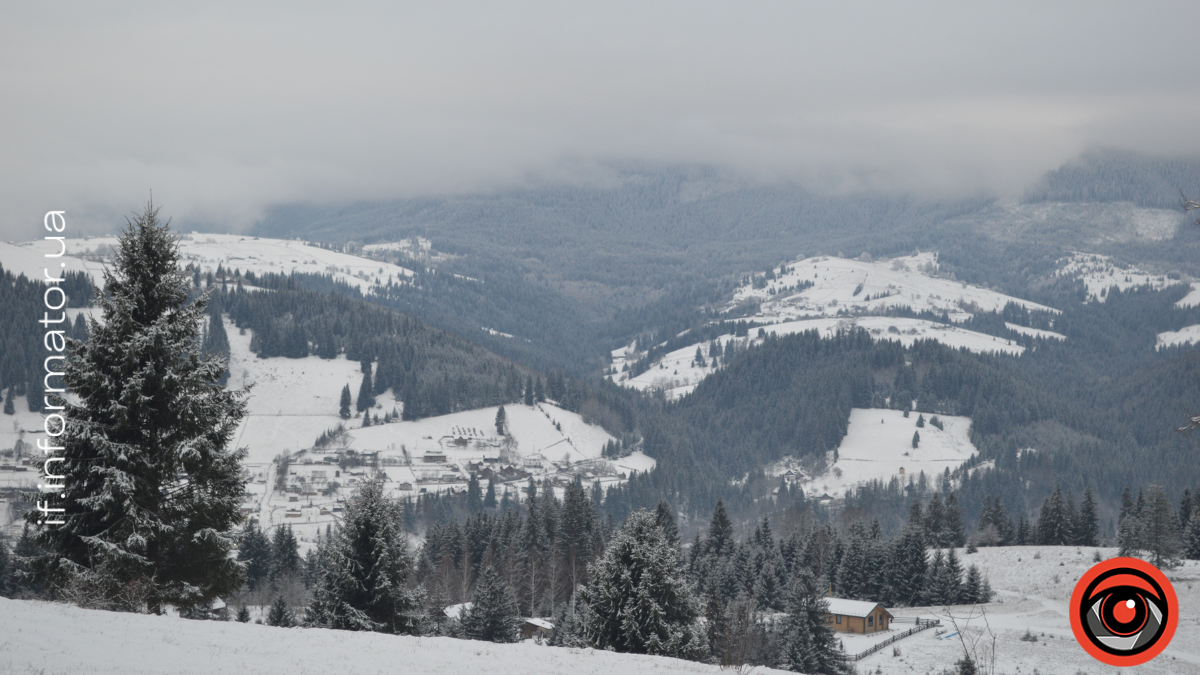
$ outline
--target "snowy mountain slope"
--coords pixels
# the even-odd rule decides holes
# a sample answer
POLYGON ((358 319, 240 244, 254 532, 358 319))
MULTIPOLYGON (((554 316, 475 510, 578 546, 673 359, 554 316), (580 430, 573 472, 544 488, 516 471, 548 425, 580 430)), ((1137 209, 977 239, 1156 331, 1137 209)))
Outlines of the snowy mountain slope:
MULTIPOLYGON (((918 253, 911 256, 882 261, 818 256, 795 261, 775 270, 773 279, 756 278, 736 290, 725 311, 748 311, 740 318, 766 325, 761 331, 779 336, 814 330, 825 336, 857 326, 870 332, 877 339, 890 339, 909 345, 919 339, 931 339, 956 348, 962 347, 974 352, 1020 355, 1026 348, 1005 339, 955 326, 979 312, 996 312, 1012 302, 1029 310, 1057 314, 1060 310, 938 276, 936 253, 918 253), (899 307, 948 316, 950 324, 914 318, 878 316, 890 308, 899 307)), ((621 372, 626 364, 642 356, 629 347, 613 351, 611 380, 639 390, 663 389, 671 397, 685 395, 719 366, 707 357, 707 342, 705 348, 706 363, 702 366, 694 362, 695 346, 678 349, 658 359, 648 370, 632 378, 621 372)), ((1039 338, 1066 339, 1061 334, 1009 324, 1010 329, 1039 338)), ((725 334, 716 339, 722 348, 735 337, 725 334)), ((755 339, 741 338, 745 347, 757 344, 755 339)))
POLYGON ((759 288, 750 283, 735 291, 730 308, 752 300, 762 303, 755 319, 780 321, 838 315, 842 310, 854 314, 893 307, 906 306, 917 312, 926 310, 939 314, 946 312, 952 321, 959 322, 980 311, 999 311, 1011 301, 1028 309, 1057 313, 1056 309, 957 281, 933 276, 937 269, 937 254, 928 252, 884 261, 853 260, 835 257, 805 258, 786 265, 787 271, 759 288), (795 291, 803 282, 813 282, 813 287, 795 291))
MULTIPOLYGON (((847 432, 837 451, 838 460, 818 476, 803 476, 799 483, 809 495, 829 495, 838 499, 848 490, 872 480, 888 481, 894 476, 903 481, 922 472, 932 479, 949 468, 953 472, 977 451, 968 437, 971 420, 966 417, 938 415, 945 429, 939 429, 928 423, 931 415, 925 415, 926 423, 921 429, 916 427, 918 413, 910 413, 910 417, 904 419, 902 411, 886 409, 852 409, 847 432), (918 448, 911 447, 914 432, 921 434, 918 448)), ((773 466, 770 473, 778 475, 789 469, 797 471, 793 463, 784 462, 773 466)))
MULTIPOLYGON (((237 235, 192 233, 179 235, 180 264, 194 263, 204 273, 216 270, 219 266, 244 272, 288 274, 293 272, 326 274, 366 292, 375 284, 386 284, 390 279, 398 283, 415 276, 410 269, 349 254, 311 246, 301 241, 259 238, 237 235)), ((97 281, 102 264, 91 259, 108 257, 117 243, 117 237, 96 237, 85 239, 66 239, 68 268, 89 271, 97 281)), ((57 242, 35 241, 15 246, 7 244, 0 247, 0 264, 15 271, 29 268, 41 276, 43 253, 57 249, 57 242)))
POLYGON ((1169 331, 1157 334, 1156 349, 1174 346, 1193 344, 1200 342, 1200 324, 1185 327, 1177 331, 1169 331))
MULTIPOLYGON (((1056 276, 1078 279, 1084 283, 1090 300, 1104 302, 1108 289, 1116 287, 1123 291, 1140 286, 1150 286, 1156 291, 1179 282, 1160 274, 1155 274, 1139 268, 1114 262, 1110 256, 1085 253, 1076 253, 1071 256, 1060 260, 1056 276)), ((1200 304, 1200 296, 1193 292, 1176 303, 1180 308, 1200 304)))
MULTIPOLYGON (((864 316, 858 317, 824 318, 790 321, 763 327, 764 333, 780 336, 807 331, 818 331, 822 337, 831 337, 839 331, 846 331, 856 327, 866 330, 878 339, 894 340, 908 346, 919 339, 932 339, 955 348, 964 347, 971 351, 982 353, 993 352, 1017 356, 1024 352, 1025 347, 1006 339, 928 320, 900 317, 864 316)), ((708 357, 711 342, 686 347, 670 352, 662 357, 649 370, 631 378, 618 373, 612 377, 616 382, 641 391, 662 389, 670 399, 692 392, 698 383, 721 366, 708 357), (695 361, 697 345, 701 348, 705 361, 703 366, 695 361)), ((732 340, 737 348, 753 346, 761 343, 761 338, 753 337, 738 338, 731 335, 723 335, 715 340, 722 349, 732 340)), ((1066 338, 1056 333, 1021 327, 1018 332, 1033 331, 1040 337, 1066 338)), ((614 355, 614 363, 623 357, 614 355)))
MULTIPOLYGON (((957 548, 957 554, 964 568, 976 563, 997 594, 992 602, 984 606, 986 622, 977 606, 891 608, 896 617, 940 618, 946 631, 942 636, 932 629, 895 642, 901 656, 894 656, 890 646, 857 662, 858 672, 888 675, 908 675, 912 673, 939 673, 962 657, 962 647, 951 619, 971 638, 980 638, 981 652, 992 649, 988 627, 996 638, 996 673, 1032 673, 1109 674, 1115 671, 1089 657, 1073 638, 1066 607, 1075 584, 1094 563, 1093 554, 1098 550, 1104 559, 1116 556, 1116 548, 1024 546, 1014 547, 981 548, 974 555, 957 548), (1037 637, 1036 643, 1020 640, 1027 630, 1037 637)), ((1175 637, 1162 655, 1147 663, 1128 672, 1152 674, 1200 674, 1200 616, 1186 608, 1200 606, 1200 563, 1189 561, 1182 567, 1167 571, 1183 609, 1175 637)), ((845 638, 847 652, 860 651, 910 627, 912 623, 895 623, 891 632, 845 638)))
MULTIPOLYGON (((54 673, 58 675, 208 675, 215 672, 235 672, 250 675, 315 675, 329 673, 384 675, 404 673, 463 675, 470 673, 505 675, 609 675, 617 673, 678 674, 723 673, 719 667, 668 658, 623 654, 599 650, 554 648, 528 642, 508 645, 434 637, 421 638, 323 629, 279 628, 233 622, 200 621, 154 616, 86 610, 62 604, 0 599, 0 670, 12 674, 54 673)), ((758 669, 764 675, 777 671, 758 669)))

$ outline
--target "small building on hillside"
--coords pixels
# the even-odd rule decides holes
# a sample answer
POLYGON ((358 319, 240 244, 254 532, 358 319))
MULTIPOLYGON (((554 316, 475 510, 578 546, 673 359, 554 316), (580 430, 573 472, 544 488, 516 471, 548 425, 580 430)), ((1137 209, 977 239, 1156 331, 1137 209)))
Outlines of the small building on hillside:
POLYGON ((521 629, 521 639, 527 639, 537 636, 548 639, 553 629, 553 624, 543 619, 533 618, 524 619, 521 629))
POLYGON ((864 634, 887 630, 892 616, 881 604, 874 602, 835 598, 829 597, 827 601, 829 606, 827 620, 830 626, 840 632, 864 634))

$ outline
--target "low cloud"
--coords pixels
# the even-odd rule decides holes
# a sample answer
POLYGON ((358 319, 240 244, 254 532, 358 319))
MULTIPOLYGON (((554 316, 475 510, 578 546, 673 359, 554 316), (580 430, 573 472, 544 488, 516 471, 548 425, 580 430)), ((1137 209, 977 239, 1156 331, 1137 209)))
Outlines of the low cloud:
POLYGON ((272 202, 331 202, 496 189, 540 180, 589 179, 588 162, 635 160, 715 164, 756 180, 793 180, 827 190, 875 189, 932 195, 1011 194, 1087 147, 1099 145, 1175 155, 1200 153, 1200 71, 1193 52, 1200 9, 1195 3, 966 6, 950 3, 911 4, 681 3, 605 3, 587 9, 556 3, 298 5, 253 3, 174 8, 159 3, 113 7, 47 5, 5 10, 0 26, 0 123, 0 229, 10 239, 34 238, 44 210, 66 209, 82 231, 107 231, 153 195, 178 222, 233 229, 249 226, 272 202))

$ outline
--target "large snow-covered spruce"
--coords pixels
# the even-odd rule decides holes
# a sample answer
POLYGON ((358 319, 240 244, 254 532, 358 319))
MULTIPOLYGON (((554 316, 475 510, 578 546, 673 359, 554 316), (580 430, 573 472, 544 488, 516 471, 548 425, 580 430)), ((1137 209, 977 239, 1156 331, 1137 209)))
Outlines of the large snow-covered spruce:
POLYGON ((30 563, 34 574, 59 595, 85 604, 136 611, 171 604, 184 608, 203 605, 242 586, 242 567, 228 555, 237 543, 232 529, 240 519, 238 508, 244 487, 241 475, 242 450, 229 448, 235 429, 245 414, 245 390, 228 391, 218 383, 227 366, 219 357, 203 355, 199 338, 208 295, 188 304, 189 280, 178 269, 177 240, 152 204, 124 228, 113 267, 105 271, 105 290, 95 294, 104 319, 88 321, 88 341, 70 341, 63 380, 78 402, 65 402, 64 461, 55 467, 65 474, 66 524, 41 528, 35 539, 45 551, 30 563))
POLYGON ((416 634, 419 630, 421 601, 405 586, 413 569, 401 523, 401 507, 384 496, 381 475, 364 483, 355 497, 348 503, 342 523, 331 541, 323 545, 319 557, 324 568, 316 585, 305 618, 306 625, 328 628, 416 634))
POLYGON ((701 658, 707 650, 706 635, 697 622, 700 612, 687 581, 677 548, 657 523, 653 511, 639 510, 631 515, 599 560, 588 568, 589 583, 580 591, 579 599, 585 635, 596 647, 625 652, 663 655, 694 659, 701 658))

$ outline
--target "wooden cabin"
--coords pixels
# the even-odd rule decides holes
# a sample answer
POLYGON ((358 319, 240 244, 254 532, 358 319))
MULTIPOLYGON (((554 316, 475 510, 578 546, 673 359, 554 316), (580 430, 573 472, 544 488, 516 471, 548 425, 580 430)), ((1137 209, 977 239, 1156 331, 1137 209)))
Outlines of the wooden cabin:
POLYGON ((880 604, 875 602, 844 599, 831 597, 826 599, 829 605, 827 619, 828 624, 837 631, 843 632, 864 634, 888 630, 892 615, 880 604))

